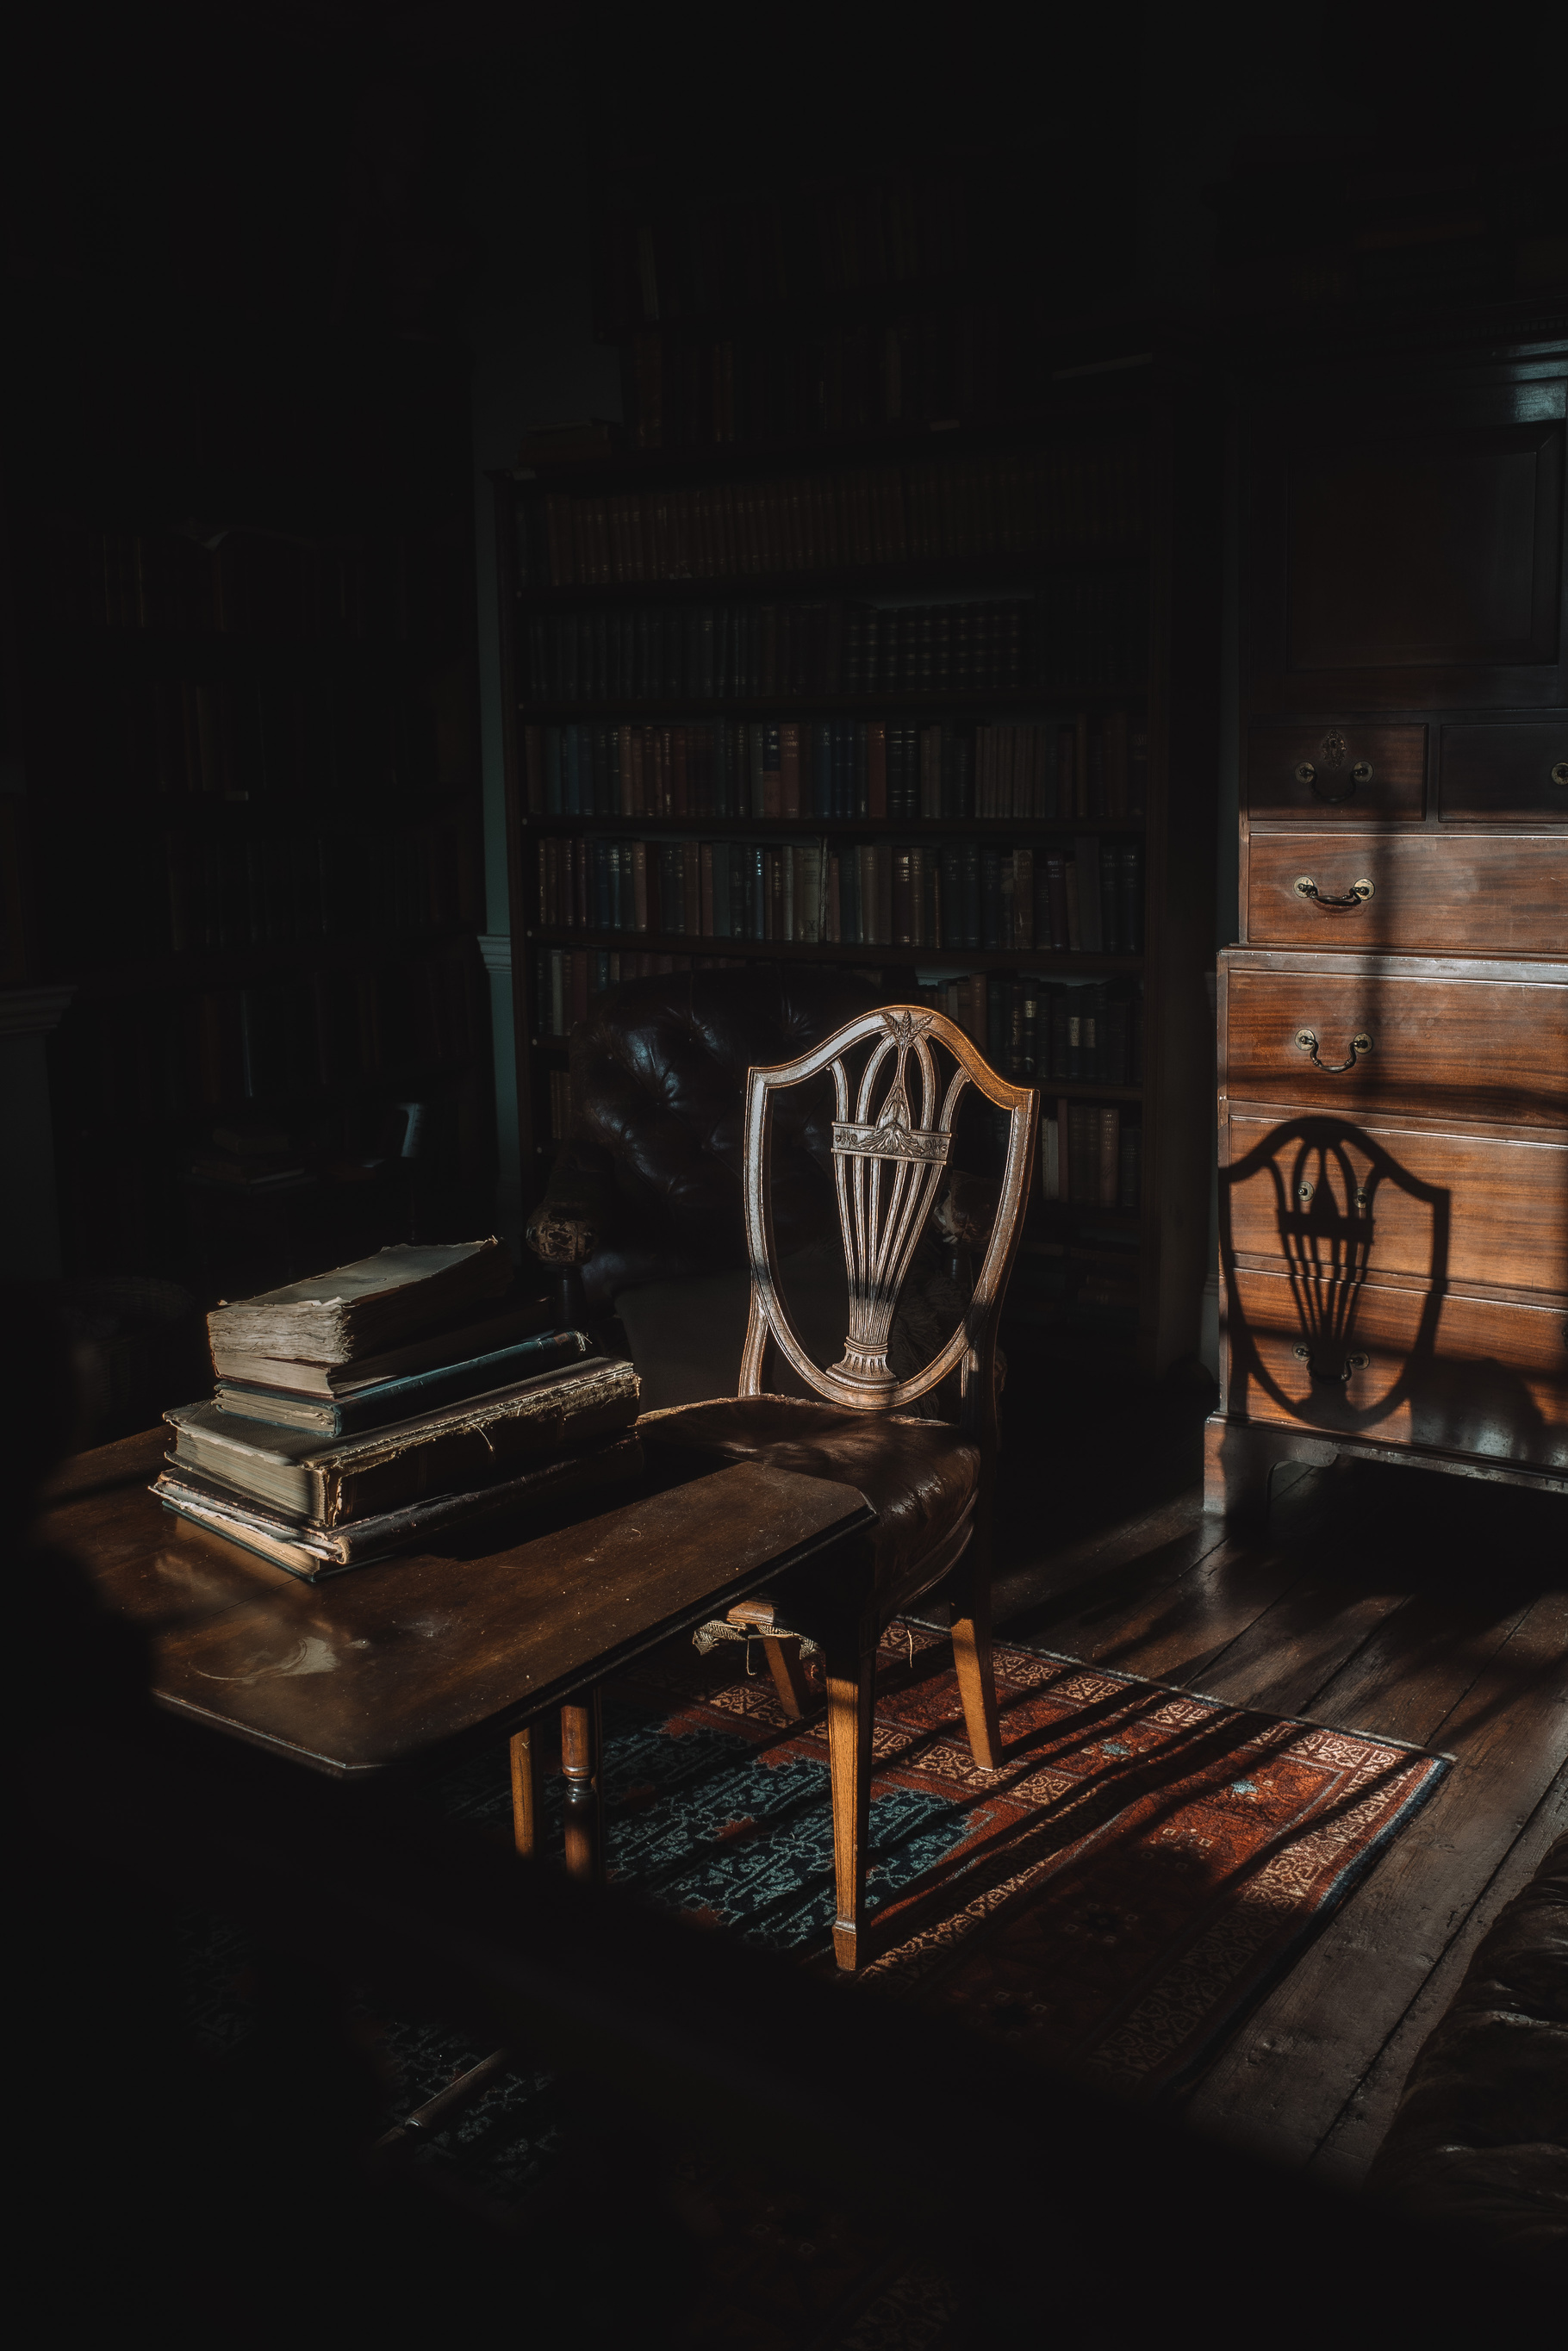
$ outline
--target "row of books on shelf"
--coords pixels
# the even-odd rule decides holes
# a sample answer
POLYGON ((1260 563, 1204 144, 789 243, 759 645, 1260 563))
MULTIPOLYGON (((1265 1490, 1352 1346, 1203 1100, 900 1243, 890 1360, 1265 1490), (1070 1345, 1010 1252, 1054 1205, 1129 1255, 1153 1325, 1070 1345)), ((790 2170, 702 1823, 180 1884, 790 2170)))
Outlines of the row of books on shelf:
MULTIPOLYGON (((633 441, 642 449, 700 449, 975 424, 1024 408, 1037 393, 1040 320, 1009 301, 920 311, 894 320, 823 330, 701 338, 647 332, 633 337, 625 368, 625 406, 633 441)), ((1054 535, 1045 545, 1069 543, 1054 535)))
POLYGON ((1110 573, 1047 580, 1030 597, 932 604, 779 603, 671 604, 536 613, 528 622, 522 651, 526 695, 536 702, 759 699, 776 696, 1116 690, 1134 685, 1147 668, 1147 608, 1136 581, 1110 573))
MULTIPOLYGON (((1015 1263, 1004 1312, 1008 1324, 1090 1328, 1132 1332, 1137 1326, 1141 1285, 1136 1237, 1112 1229, 1097 1230, 1090 1224, 1070 1237, 1026 1235, 1015 1263)), ((1117 1205, 1135 1205, 1140 1178, 1138 1129, 1124 1127, 1118 1144, 1118 1159, 1131 1158, 1127 1188, 1134 1196, 1124 1204, 1119 1170, 1117 1205)))
POLYGON ((49 770, 61 788, 90 797, 132 794, 238 803, 308 795, 315 801, 372 798, 380 810, 434 783, 439 768, 431 716, 406 685, 350 669, 289 677, 276 672, 246 678, 111 676, 73 685, 57 698, 48 721, 49 770))
MULTIPOLYGON (((1045 1201, 1136 1212, 1140 1205, 1142 1124, 1138 1118, 1126 1115, 1120 1105, 1048 1099, 1042 1110, 1038 1152, 1040 1190, 1045 1201)), ((1136 1260, 1129 1252, 1124 1260, 1131 1288, 1136 1289, 1136 1260)))
MULTIPOLYGON (((1136 1213, 1141 1199, 1141 1124, 1124 1121, 1119 1106, 1062 1102, 1053 1102, 1040 1123, 1038 1180, 1040 1196, 1046 1202, 1108 1207, 1136 1213)), ((569 1138, 571 1113, 570 1072, 554 1069, 549 1078, 549 1141, 559 1145, 569 1138)), ((1137 1288, 1137 1260, 1133 1257, 1123 1269, 1121 1259, 1113 1260, 1129 1296, 1135 1302, 1137 1288)))
POLYGON ((55 626, 233 633, 307 640, 447 638, 461 632, 472 602, 471 561, 461 542, 390 534, 354 540, 317 541, 201 525, 183 530, 113 531, 54 517, 39 526, 41 541, 32 575, 41 582, 44 618, 55 626))
POLYGON ((465 900, 460 834, 456 826, 435 824, 394 832, 270 833, 231 839, 171 831, 165 837, 171 946, 174 952, 217 951, 371 933, 410 936, 453 926, 464 918, 465 900))
POLYGON ((764 942, 1128 955, 1142 953, 1143 856, 1142 842, 1076 836, 1071 849, 1002 848, 970 840, 931 845, 876 841, 835 845, 825 840, 771 844, 752 841, 637 840, 550 835, 538 841, 537 904, 542 927, 764 942))
POLYGON ((361 1182, 394 1161, 409 1163, 421 1158, 431 1137, 431 1103, 419 1100, 360 1103, 358 1118, 346 1122, 338 1104, 327 1115, 284 1123, 244 1114, 215 1125, 198 1141, 183 1169, 189 1182, 235 1196, 252 1197, 304 1187, 318 1181, 361 1182), (343 1134, 347 1124, 359 1129, 355 1135, 343 1134))
POLYGON ((1147 529, 1145 456, 1139 443, 1125 439, 1028 444, 968 456, 789 473, 598 495, 552 490, 543 499, 543 565, 532 561, 528 501, 519 506, 521 578, 542 586, 626 585, 701 579, 731 580, 935 560, 1030 556, 1096 557, 1134 552, 1147 529))
POLYGON ((432 957, 403 965, 325 971, 306 979, 241 988, 206 988, 167 1000, 162 1019, 163 1064, 172 1103, 186 1111, 233 1103, 300 1101, 402 1071, 455 1068, 472 1057, 474 1010, 470 974, 455 957, 432 957))
POLYGON ((699 720, 675 725, 572 723, 524 728, 524 754, 529 813, 576 816, 855 820, 1126 819, 1143 816, 1146 799, 1147 728, 1141 714, 1116 710, 1023 720, 699 720))
POLYGON ((601 330, 737 308, 753 308, 951 276, 989 248, 998 201, 991 173, 970 163, 944 163, 919 171, 903 169, 865 180, 779 190, 767 196, 608 209, 595 232, 595 281, 601 330))
MULTIPOLYGON (((928 1004, 957 1023, 998 1071, 1019 1082, 1138 1086, 1143 1071, 1144 1000, 1141 984, 1134 980, 1057 981, 1029 975, 981 973, 936 977, 899 977, 908 1001, 928 1004)), ((537 1034, 541 1040, 565 1040, 603 992, 622 982, 676 967, 725 967, 725 958, 653 956, 615 950, 545 949, 539 952, 535 976, 537 1034)))

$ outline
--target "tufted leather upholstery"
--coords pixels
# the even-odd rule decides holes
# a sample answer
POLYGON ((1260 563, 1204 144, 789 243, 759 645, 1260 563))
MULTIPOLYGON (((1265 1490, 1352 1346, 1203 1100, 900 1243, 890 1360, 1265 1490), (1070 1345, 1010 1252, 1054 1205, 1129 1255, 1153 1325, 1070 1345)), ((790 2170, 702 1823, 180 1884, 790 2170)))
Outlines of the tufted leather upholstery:
POLYGON ((1479 1946, 1455 1999, 1416 2057, 1394 2120, 1367 2175, 1365 2186, 1429 2224, 1469 2236, 1498 2252, 1552 2262, 1568 2275, 1568 1834, 1555 1840, 1529 1886, 1504 1908, 1479 1946))
POLYGON ((950 1563, 956 1540, 973 1510, 979 1483, 980 1447, 956 1427, 929 1420, 849 1409, 779 1395, 719 1399, 642 1416, 638 1431, 653 1447, 688 1448, 708 1459, 730 1461, 763 1457, 774 1467, 850 1485, 877 1511, 877 1525, 865 1535, 867 1580, 862 1589, 849 1593, 838 1569, 831 1589, 819 1592, 808 1569, 790 1578, 789 1624, 815 1637, 830 1619, 870 1608, 880 1623, 930 1586, 950 1563))
MULTIPOLYGON (((828 967, 760 965, 742 969, 699 971, 628 982, 611 991, 572 1034, 570 1048, 571 1120, 544 1199, 529 1221, 529 1237, 575 1224, 587 1228, 593 1240, 582 1271, 589 1309, 606 1312, 621 1290, 636 1285, 746 1265, 742 1181, 744 1099, 747 1069, 789 1060, 886 996, 852 974, 828 967)), ((775 1127, 772 1193, 778 1245, 784 1255, 838 1230, 831 1173, 831 1089, 826 1078, 781 1100, 775 1127)))

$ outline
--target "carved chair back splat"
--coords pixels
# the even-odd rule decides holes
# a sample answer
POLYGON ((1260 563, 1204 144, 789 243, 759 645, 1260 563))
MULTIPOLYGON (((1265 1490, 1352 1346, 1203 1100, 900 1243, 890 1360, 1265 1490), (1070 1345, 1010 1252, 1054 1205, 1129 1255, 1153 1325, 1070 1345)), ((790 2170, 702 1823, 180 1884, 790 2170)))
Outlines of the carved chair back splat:
POLYGON ((1037 1094, 995 1075, 963 1030, 943 1014, 915 1006, 870 1011, 791 1062, 748 1072, 745 1142, 745 1196, 751 1276, 750 1316, 740 1375, 741 1395, 761 1395, 768 1342, 771 1339, 800 1377, 827 1401, 853 1409, 897 1412, 933 1389, 956 1367, 961 1374, 962 1423, 989 1461, 996 1443, 996 1351, 999 1314, 1018 1244, 1031 1166, 1037 1094), (828 1369, 815 1364, 792 1328, 779 1285, 768 1183, 772 1109, 779 1092, 810 1081, 826 1070, 835 1093, 832 1155, 848 1281, 849 1323, 841 1361, 828 1369), (996 1217, 966 1315, 943 1348, 917 1374, 900 1381, 889 1367, 888 1350, 901 1289, 950 1160, 959 1101, 969 1083, 1009 1117, 1008 1148, 996 1217), (862 1042, 871 1046, 853 1096, 847 1058, 862 1042), (956 1066, 942 1090, 933 1050, 943 1047, 956 1066))

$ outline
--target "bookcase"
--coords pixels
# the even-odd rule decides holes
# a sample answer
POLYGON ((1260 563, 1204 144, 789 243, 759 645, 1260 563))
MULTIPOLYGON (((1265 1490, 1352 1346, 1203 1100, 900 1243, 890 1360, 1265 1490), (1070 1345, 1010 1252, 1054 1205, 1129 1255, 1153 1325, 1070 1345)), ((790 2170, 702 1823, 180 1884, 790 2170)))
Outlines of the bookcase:
POLYGON ((8 518, 26 817, 17 867, 27 874, 24 956, 30 975, 70 990, 49 1051, 64 1271, 171 1277, 214 1299, 414 1231, 485 1225, 493 1146, 478 894, 469 538, 429 518, 288 532, 172 526, 166 512, 72 510, 29 505, 8 518))
POLYGON ((1214 402, 1197 371, 1166 351, 1103 354, 993 286, 981 247, 994 187, 960 165, 677 205, 633 190, 600 225, 599 331, 622 347, 627 422, 538 433, 496 481, 521 1144, 538 1193, 567 1114, 566 1040, 596 990, 634 975, 770 956, 853 966, 959 1019, 999 1070, 1040 1086, 1045 1121, 1037 1186, 1009 1311, 1011 1343, 1160 1371, 1195 1351, 1207 1233, 1211 1050, 1203 973, 1212 960, 1218 472, 1214 402))

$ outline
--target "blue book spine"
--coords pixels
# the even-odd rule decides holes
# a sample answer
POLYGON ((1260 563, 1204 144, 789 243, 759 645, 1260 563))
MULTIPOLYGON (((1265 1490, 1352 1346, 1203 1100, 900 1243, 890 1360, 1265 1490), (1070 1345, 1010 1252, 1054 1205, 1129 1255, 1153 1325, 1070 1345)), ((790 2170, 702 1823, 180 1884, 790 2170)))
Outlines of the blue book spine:
MULTIPOLYGON (((379 1382, 356 1395, 338 1400, 330 1408, 332 1425, 322 1424, 322 1436, 349 1437, 415 1417, 577 1362, 591 1351, 581 1332, 566 1331, 544 1333, 476 1359, 415 1374, 379 1382)), ((245 1416, 267 1421, 268 1390, 225 1383, 226 1395, 235 1402, 244 1397, 245 1416)))

